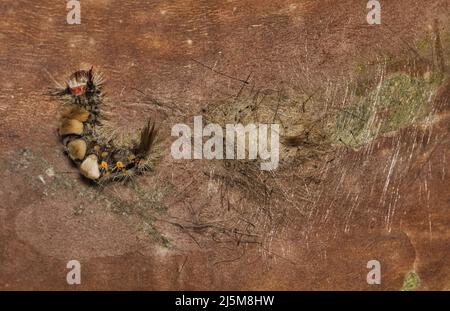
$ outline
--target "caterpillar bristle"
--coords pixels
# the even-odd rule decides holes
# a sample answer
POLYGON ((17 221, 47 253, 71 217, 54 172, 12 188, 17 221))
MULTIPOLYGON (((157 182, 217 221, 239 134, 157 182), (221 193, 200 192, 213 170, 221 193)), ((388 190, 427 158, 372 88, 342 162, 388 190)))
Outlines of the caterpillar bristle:
POLYGON ((64 87, 58 86, 50 93, 59 97, 64 104, 61 113, 61 121, 59 132, 66 151, 70 159, 79 166, 80 174, 102 186, 110 182, 128 182, 138 175, 153 168, 150 162, 149 157, 155 143, 158 132, 150 118, 146 126, 141 130, 140 135, 136 139, 117 134, 117 130, 109 126, 107 121, 103 123, 101 111, 104 95, 102 91, 102 86, 105 80, 104 76, 92 69, 75 71, 66 81, 64 87))
POLYGON ((101 177, 98 181, 99 184, 106 185, 107 183, 114 182, 118 182, 125 183, 133 180, 136 175, 136 173, 134 172, 128 172, 126 173, 120 173, 104 176, 101 177))
POLYGON ((140 137, 140 141, 139 145, 137 149, 137 156, 140 158, 144 158, 148 156, 155 141, 158 131, 155 127, 155 123, 152 123, 150 119, 149 118, 147 125, 142 129, 140 137))

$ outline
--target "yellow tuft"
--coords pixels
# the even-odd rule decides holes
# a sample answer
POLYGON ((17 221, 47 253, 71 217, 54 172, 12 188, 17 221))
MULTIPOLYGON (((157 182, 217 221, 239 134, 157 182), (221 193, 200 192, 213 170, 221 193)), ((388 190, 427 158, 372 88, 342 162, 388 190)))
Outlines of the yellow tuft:
POLYGON ((124 166, 124 163, 120 161, 116 162, 116 167, 121 168, 125 167, 124 166))
POLYGON ((67 147, 69 155, 72 160, 83 160, 85 156, 87 147, 86 142, 82 139, 76 139, 68 143, 67 147))
POLYGON ((62 117, 68 119, 74 119, 83 122, 87 121, 88 117, 89 117, 89 113, 85 108, 74 105, 70 105, 70 106, 64 108, 62 112, 62 117))
POLYGON ((63 119, 59 131, 59 133, 61 136, 73 134, 78 135, 82 135, 83 133, 83 123, 77 120, 73 119, 63 119))

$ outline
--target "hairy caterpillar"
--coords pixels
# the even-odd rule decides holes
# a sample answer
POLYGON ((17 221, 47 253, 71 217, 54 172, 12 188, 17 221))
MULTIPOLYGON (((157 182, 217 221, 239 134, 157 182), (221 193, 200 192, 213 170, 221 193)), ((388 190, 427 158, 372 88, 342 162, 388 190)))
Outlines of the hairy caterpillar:
POLYGON ((84 177, 99 183, 118 180, 126 180, 149 169, 150 165, 148 159, 156 138, 157 132, 155 125, 150 119, 146 125, 141 131, 139 137, 124 145, 117 145, 113 138, 106 138, 100 133, 102 128, 101 109, 103 98, 102 88, 104 80, 102 73, 94 72, 92 67, 90 70, 80 70, 75 72, 65 81, 64 85, 59 85, 53 90, 52 95, 59 97, 63 105, 60 124, 58 131, 66 152, 71 160, 75 163, 84 177))

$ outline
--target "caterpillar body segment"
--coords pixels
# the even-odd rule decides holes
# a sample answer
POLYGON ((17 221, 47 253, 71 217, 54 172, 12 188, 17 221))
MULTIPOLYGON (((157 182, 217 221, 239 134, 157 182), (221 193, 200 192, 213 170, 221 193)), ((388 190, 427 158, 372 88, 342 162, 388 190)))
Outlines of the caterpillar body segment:
POLYGON ((59 86, 51 93, 60 99, 63 104, 58 132, 60 136, 66 152, 71 160, 76 164, 83 176, 98 183, 104 183, 109 181, 126 180, 151 169, 149 158, 158 132, 154 123, 150 120, 135 139, 130 139, 128 143, 119 146, 112 135, 105 135, 105 129, 101 120, 101 108, 103 97, 102 88, 104 79, 101 74, 94 72, 92 67, 89 71, 81 70, 74 73, 68 78, 63 86, 59 86))

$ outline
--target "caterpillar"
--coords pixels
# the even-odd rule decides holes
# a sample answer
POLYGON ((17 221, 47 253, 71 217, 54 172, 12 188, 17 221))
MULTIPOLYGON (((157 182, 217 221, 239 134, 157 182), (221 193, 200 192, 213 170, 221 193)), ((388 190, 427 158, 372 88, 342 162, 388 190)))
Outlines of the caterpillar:
POLYGON ((94 72, 93 67, 89 70, 79 70, 73 73, 63 84, 59 84, 51 91, 52 95, 58 97, 62 103, 61 116, 58 132, 66 154, 78 168, 82 176, 96 183, 104 183, 110 181, 124 181, 151 169, 149 157, 156 139, 158 131, 150 118, 138 135, 128 143, 119 143, 114 140, 114 136, 106 138, 102 130, 104 126, 101 113, 104 95, 102 90, 104 83, 104 76, 98 72, 94 72))

